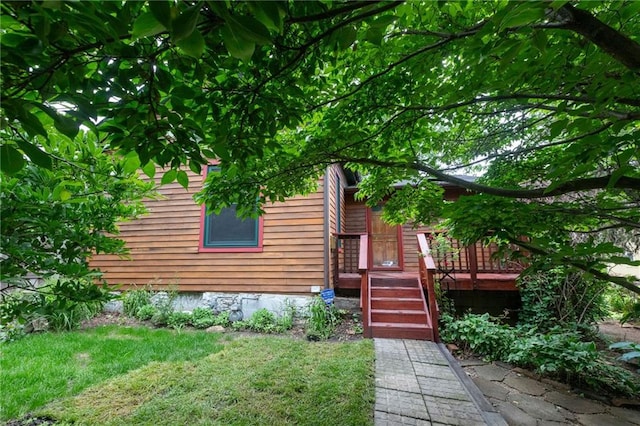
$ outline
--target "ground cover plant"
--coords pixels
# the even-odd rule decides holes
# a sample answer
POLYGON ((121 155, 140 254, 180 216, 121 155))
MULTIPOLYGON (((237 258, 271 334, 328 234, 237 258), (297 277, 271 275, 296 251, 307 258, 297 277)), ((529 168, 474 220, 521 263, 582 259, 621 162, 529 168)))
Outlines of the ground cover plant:
POLYGON ((313 343, 300 339, 265 336, 235 338, 214 333, 110 326, 72 333, 35 335, 4 346, 2 375, 3 385, 24 391, 2 393, 2 419, 7 420, 32 412, 34 416, 47 417, 63 423, 79 422, 86 425, 175 424, 325 424, 370 425, 374 398, 373 367, 373 342, 368 340, 345 343, 313 343), (19 364, 29 357, 28 366, 19 364))
POLYGON ((489 359, 507 362, 565 382, 582 389, 589 389, 611 395, 640 396, 640 376, 626 367, 623 362, 632 359, 635 348, 630 345, 613 345, 612 349, 627 350, 632 354, 618 360, 605 350, 608 345, 599 338, 594 328, 595 323, 607 315, 607 284, 570 268, 554 268, 549 270, 526 274, 520 280, 522 305, 517 326, 513 327, 503 323, 500 319, 488 315, 466 314, 459 319, 447 314, 443 315, 444 325, 441 335, 443 340, 455 343, 463 350, 489 359))

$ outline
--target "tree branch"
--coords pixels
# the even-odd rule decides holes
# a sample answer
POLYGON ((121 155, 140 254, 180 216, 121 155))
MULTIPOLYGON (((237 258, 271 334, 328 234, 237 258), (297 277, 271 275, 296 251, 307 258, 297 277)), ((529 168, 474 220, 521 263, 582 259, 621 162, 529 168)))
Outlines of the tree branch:
POLYGON ((569 4, 564 4, 559 11, 567 15, 569 19, 565 20, 558 28, 568 29, 581 35, 602 49, 608 54, 631 70, 640 70, 640 44, 604 23, 588 12, 577 8, 569 4))

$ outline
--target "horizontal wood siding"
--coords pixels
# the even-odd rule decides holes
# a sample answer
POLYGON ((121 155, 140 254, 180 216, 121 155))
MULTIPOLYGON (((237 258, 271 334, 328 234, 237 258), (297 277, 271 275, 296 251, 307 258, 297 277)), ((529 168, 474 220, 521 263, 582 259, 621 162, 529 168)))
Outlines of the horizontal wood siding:
MULTIPOLYGON (((120 224, 120 237, 125 240, 130 250, 130 258, 124 260, 112 255, 96 255, 90 265, 103 271, 109 284, 127 286, 151 284, 155 287, 176 286, 181 291, 199 291, 282 293, 290 294, 311 292, 311 286, 323 286, 323 195, 322 182, 317 192, 304 197, 300 196, 265 207, 263 242, 263 251, 246 253, 199 252, 201 207, 194 202, 192 196, 202 188, 202 177, 189 172, 190 184, 188 192, 176 183, 162 186, 158 189, 163 199, 146 201, 150 213, 138 220, 120 224)), ((156 181, 158 183, 162 173, 159 171, 156 181)))

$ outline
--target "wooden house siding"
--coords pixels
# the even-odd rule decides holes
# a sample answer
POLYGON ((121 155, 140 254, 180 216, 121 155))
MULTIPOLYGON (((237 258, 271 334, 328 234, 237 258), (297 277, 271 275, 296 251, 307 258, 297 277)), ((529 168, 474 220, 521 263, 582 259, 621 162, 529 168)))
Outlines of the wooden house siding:
POLYGON ((130 260, 125 260, 111 255, 95 255, 91 261, 91 266, 101 269, 108 283, 122 285, 126 288, 132 285, 143 286, 150 283, 155 287, 176 286, 179 291, 201 291, 306 294, 311 293, 311 286, 324 286, 323 181, 316 192, 307 196, 294 197, 284 202, 266 205, 263 226, 263 247, 261 252, 238 253, 222 252, 200 252, 200 229, 201 207, 193 201, 192 195, 202 188, 202 177, 189 172, 190 184, 188 192, 176 183, 160 186, 161 199, 145 201, 150 213, 140 219, 120 224, 121 236, 130 250, 130 260))
MULTIPOLYGON (((346 179, 342 167, 335 164, 327 168, 325 179, 329 182, 328 187, 328 205, 329 231, 331 235, 344 231, 346 218, 345 207, 345 199, 344 188, 346 183, 346 179)), ((335 256, 329 255, 329 283, 334 283, 334 273, 335 269, 332 263, 335 256)), ((331 250, 337 250, 337 241, 334 237, 330 237, 330 246, 331 250)))

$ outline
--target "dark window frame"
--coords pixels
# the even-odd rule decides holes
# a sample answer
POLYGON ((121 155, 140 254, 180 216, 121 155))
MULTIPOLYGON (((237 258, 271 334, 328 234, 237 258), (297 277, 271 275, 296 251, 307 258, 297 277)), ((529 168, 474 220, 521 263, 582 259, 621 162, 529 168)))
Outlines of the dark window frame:
MULTIPOLYGON (((255 236, 250 243, 246 240, 236 240, 238 241, 229 240, 209 241, 208 238, 212 219, 219 216, 214 214, 209 214, 204 204, 201 209, 200 233, 199 242, 199 252, 224 252, 228 253, 237 252, 263 252, 263 237, 264 219, 261 215, 258 219, 243 219, 255 222, 255 236)), ((204 176, 205 180, 208 173, 219 168, 215 163, 204 167, 204 176)), ((238 218, 238 221, 242 220, 238 218)))

